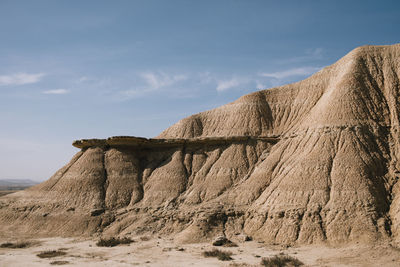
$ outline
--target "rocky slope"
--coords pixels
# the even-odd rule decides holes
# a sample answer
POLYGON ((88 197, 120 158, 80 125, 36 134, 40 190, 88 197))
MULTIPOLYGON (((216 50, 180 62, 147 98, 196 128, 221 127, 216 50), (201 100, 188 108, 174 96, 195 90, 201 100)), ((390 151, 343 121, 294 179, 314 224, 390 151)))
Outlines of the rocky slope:
POLYGON ((82 149, 68 164, 47 181, 28 190, 0 198, 0 236, 13 233, 41 235, 124 234, 141 232, 176 233, 175 237, 182 242, 197 242, 221 233, 229 237, 242 233, 270 243, 299 244, 325 242, 340 244, 350 242, 374 242, 378 240, 400 241, 400 186, 397 182, 400 172, 399 151, 400 45, 387 46, 366 46, 355 49, 337 62, 300 82, 249 94, 227 105, 188 117, 167 129, 155 139, 120 137, 103 140, 84 140, 73 143, 82 149))

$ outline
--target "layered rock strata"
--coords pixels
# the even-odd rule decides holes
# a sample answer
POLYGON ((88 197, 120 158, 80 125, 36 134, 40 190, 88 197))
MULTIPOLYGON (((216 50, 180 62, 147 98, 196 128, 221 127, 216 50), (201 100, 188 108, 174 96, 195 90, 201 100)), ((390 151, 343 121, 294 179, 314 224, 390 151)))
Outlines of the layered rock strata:
POLYGON ((299 244, 325 242, 339 244, 351 242, 375 242, 379 240, 400 241, 400 186, 397 182, 400 175, 399 113, 400 101, 400 45, 387 46, 368 46, 357 48, 338 61, 300 82, 252 93, 224 106, 188 117, 167 129, 154 139, 118 137, 101 140, 78 140, 73 144, 82 149, 71 162, 44 183, 25 191, 0 198, 0 233, 4 235, 13 230, 24 232, 35 231, 44 235, 109 234, 124 234, 133 232, 154 231, 160 233, 176 233, 176 238, 183 242, 196 242, 218 235, 234 236, 241 233, 269 243, 299 244))

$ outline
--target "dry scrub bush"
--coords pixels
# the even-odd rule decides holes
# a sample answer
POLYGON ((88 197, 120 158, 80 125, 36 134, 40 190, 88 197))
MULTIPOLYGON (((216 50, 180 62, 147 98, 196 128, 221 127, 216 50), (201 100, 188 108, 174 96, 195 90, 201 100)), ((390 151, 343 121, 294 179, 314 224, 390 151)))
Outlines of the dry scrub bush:
POLYGON ((25 248, 31 245, 31 243, 27 242, 18 242, 14 243, 8 242, 6 243, 4 243, 0 245, 1 248, 14 248, 12 249, 19 248, 25 248))
POLYGON ((151 238, 147 236, 144 236, 140 237, 140 240, 143 241, 149 241, 150 239, 151 238))
POLYGON ((68 264, 71 262, 65 261, 54 261, 49 263, 51 264, 49 265, 63 265, 68 264))
POLYGON ((129 244, 135 241, 131 239, 126 237, 122 238, 118 238, 110 237, 112 238, 105 239, 101 238, 96 244, 97 246, 104 247, 112 247, 117 246, 121 244, 129 244))
POLYGON ((304 265, 302 264, 304 263, 299 260, 291 256, 283 254, 284 255, 276 255, 272 257, 267 258, 263 258, 261 262, 261 265, 267 267, 280 267, 291 266, 296 267, 304 265))
POLYGON ((38 254, 36 255, 40 258, 51 258, 55 257, 62 256, 66 255, 67 253, 63 251, 49 250, 50 251, 45 251, 41 252, 38 254))
POLYGON ((226 247, 237 247, 239 246, 235 243, 231 241, 226 242, 223 246, 226 247))
POLYGON ((210 251, 207 251, 203 252, 203 256, 208 257, 215 257, 222 261, 228 261, 233 259, 230 257, 232 254, 232 252, 222 251, 218 249, 214 249, 210 251))

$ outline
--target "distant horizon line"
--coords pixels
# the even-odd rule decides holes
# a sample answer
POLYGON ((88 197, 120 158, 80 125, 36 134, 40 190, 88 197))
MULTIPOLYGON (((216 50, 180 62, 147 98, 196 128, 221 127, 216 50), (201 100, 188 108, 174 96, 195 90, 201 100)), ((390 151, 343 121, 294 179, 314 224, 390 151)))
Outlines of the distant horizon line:
POLYGON ((33 179, 23 178, 0 178, 0 181, 16 181, 20 182, 23 181, 30 182, 39 183, 44 181, 48 179, 44 179, 40 180, 32 178, 33 179))

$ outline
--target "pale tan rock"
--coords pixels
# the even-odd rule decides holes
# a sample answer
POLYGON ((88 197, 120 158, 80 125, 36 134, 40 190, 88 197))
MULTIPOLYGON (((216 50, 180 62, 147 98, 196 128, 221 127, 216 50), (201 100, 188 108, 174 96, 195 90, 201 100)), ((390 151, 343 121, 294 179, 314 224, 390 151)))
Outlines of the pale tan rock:
POLYGON ((378 240, 400 242, 400 188, 397 182, 400 177, 400 137, 399 130, 400 88, 400 45, 386 46, 366 46, 355 49, 334 64, 325 68, 303 81, 246 95, 229 104, 185 118, 164 131, 155 139, 124 137, 75 141, 74 145, 82 149, 68 164, 47 181, 33 188, 0 198, 0 235, 7 236, 13 231, 23 234, 47 235, 116 234, 155 232, 162 234, 174 234, 176 240, 183 243, 205 241, 221 235, 230 239, 239 234, 272 244, 307 244, 325 242, 336 244, 356 242, 370 243, 378 240), (94 216, 90 216, 93 210, 102 210, 94 216))

